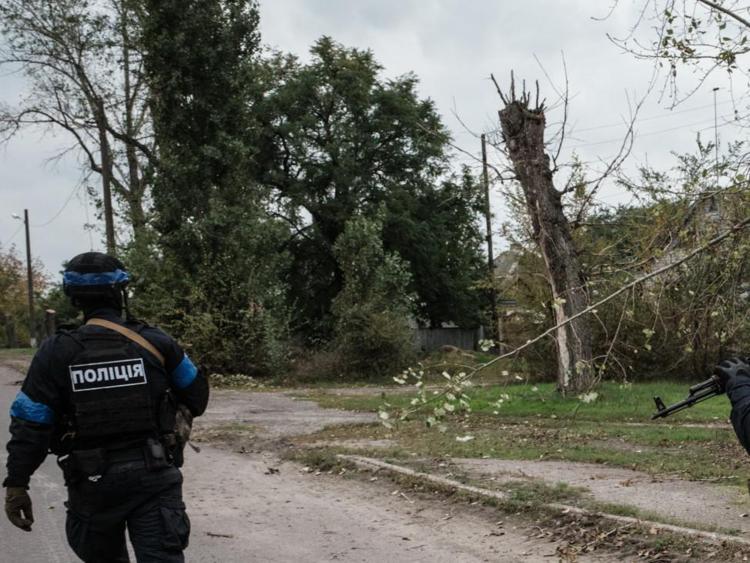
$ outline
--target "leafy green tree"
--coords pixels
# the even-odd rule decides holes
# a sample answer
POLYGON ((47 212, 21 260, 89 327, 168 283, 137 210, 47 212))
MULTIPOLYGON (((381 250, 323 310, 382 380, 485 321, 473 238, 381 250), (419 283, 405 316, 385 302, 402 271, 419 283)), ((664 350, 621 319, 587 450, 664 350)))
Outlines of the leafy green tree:
POLYGON ((264 121, 264 139, 259 158, 263 182, 273 188, 277 199, 276 213, 290 224, 296 235, 289 245, 294 259, 290 281, 298 313, 297 323, 307 332, 327 334, 331 327, 331 303, 343 287, 343 276, 335 258, 334 245, 350 219, 358 212, 369 216, 385 204, 383 239, 388 250, 397 252, 409 262, 413 275, 411 289, 417 292, 421 318, 434 324, 444 321, 475 323, 480 299, 471 289, 481 260, 478 244, 480 238, 475 218, 477 188, 469 176, 446 180, 449 138, 432 101, 418 98, 416 77, 411 74, 386 81, 371 52, 345 48, 324 36, 311 48, 312 60, 304 65, 289 57, 277 59, 278 85, 270 92, 261 114, 264 121))
POLYGON ((214 2, 171 0, 143 0, 142 42, 145 52, 144 59, 160 165, 160 172, 154 183, 153 193, 157 227, 165 245, 174 250, 176 261, 192 273, 221 246, 221 241, 227 234, 226 229, 206 219, 212 215, 212 205, 243 205, 258 200, 257 186, 249 181, 248 171, 252 153, 252 144, 245 141, 254 126, 247 93, 252 89, 253 69, 259 44, 257 4, 243 0, 225 0, 214 2))
POLYGON ((286 289, 280 278, 286 259, 284 246, 289 230, 277 219, 269 218, 267 190, 255 180, 256 104, 262 67, 258 60, 259 39, 257 3, 244 0, 223 0, 218 2, 143 0, 142 5, 142 41, 160 169, 153 185, 156 235, 145 256, 133 256, 133 263, 141 265, 142 281, 136 285, 143 308, 170 326, 211 370, 240 373, 268 373, 281 368, 284 353, 282 343, 287 323, 286 289))
POLYGON ((397 190, 388 198, 383 235, 383 241, 386 248, 399 253, 409 266, 413 278, 408 288, 417 295, 416 316, 425 324, 436 327, 445 322, 453 322, 460 326, 475 327, 480 322, 482 311, 487 308, 486 292, 482 292, 480 281, 486 278, 486 263, 482 253, 483 239, 477 224, 477 216, 483 212, 483 192, 479 184, 467 169, 462 176, 424 187, 419 193, 397 190))
MULTIPOLYGON (((0 345, 7 347, 12 347, 29 344, 29 320, 27 278, 26 264, 17 256, 15 247, 11 246, 7 251, 0 246, 0 345)), ((34 283, 33 290, 35 299, 39 298, 46 289, 48 281, 39 262, 35 261, 31 263, 34 283)), ((35 324, 39 326, 40 315, 35 312, 35 324)))

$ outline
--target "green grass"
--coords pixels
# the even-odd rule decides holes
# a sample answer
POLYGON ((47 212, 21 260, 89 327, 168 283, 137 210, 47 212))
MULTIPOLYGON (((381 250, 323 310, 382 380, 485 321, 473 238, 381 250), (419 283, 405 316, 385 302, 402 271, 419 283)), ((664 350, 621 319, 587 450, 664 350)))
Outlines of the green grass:
POLYGON ((365 451, 341 447, 332 449, 337 453, 357 453, 398 460, 419 458, 432 459, 452 458, 541 459, 597 463, 636 469, 655 475, 666 474, 698 479, 714 479, 723 484, 741 485, 747 475, 746 456, 730 429, 677 429, 665 427, 619 427, 614 424, 598 424, 579 422, 571 425, 558 420, 539 425, 500 421, 494 417, 477 415, 467 420, 455 419, 447 420, 445 432, 426 428, 423 423, 416 421, 405 422, 390 430, 376 424, 332 427, 311 435, 297 438, 297 443, 392 439, 396 446, 365 451), (456 439, 471 436, 471 440, 463 442, 456 439))
POLYGON ((37 350, 36 348, 0 348, 0 359, 26 359, 32 357, 37 350))
MULTIPOLYGON (((337 432, 345 439, 394 439, 399 445, 386 453, 395 457, 413 454, 429 457, 483 457, 513 459, 545 459, 600 463, 638 469, 654 474, 676 474, 687 478, 714 479, 726 484, 740 484, 745 477, 746 455, 726 422, 729 412, 727 397, 717 397, 663 420, 651 421, 650 417, 654 410, 652 396, 659 395, 668 403, 680 400, 687 394, 688 384, 672 382, 629 384, 605 383, 597 389, 598 399, 586 404, 576 397, 561 397, 551 384, 523 384, 478 388, 470 390, 472 414, 447 417, 444 432, 426 428, 421 415, 414 415, 391 430, 376 425, 340 428, 325 431, 334 433, 327 440, 336 439, 337 432), (511 397, 498 407, 495 403, 503 394, 511 397), (705 427, 693 427, 688 424, 709 424, 705 427), (465 442, 456 440, 467 436, 473 437, 465 442)), ((384 395, 337 395, 315 392, 310 396, 323 406, 376 412, 386 400, 394 408, 408 407, 412 394, 388 394, 384 395)))
POLYGON ((586 493, 584 489, 573 487, 565 483, 548 484, 540 480, 527 480, 523 481, 508 481, 501 484, 497 485, 499 489, 509 495, 509 499, 513 502, 545 504, 550 503, 573 503, 580 500, 586 493))
MULTIPOLYGON (((469 391, 472 412, 486 414, 498 411, 499 416, 513 418, 551 418, 602 421, 635 422, 650 422, 650 417, 655 411, 653 397, 658 395, 668 404, 686 398, 689 385, 683 382, 660 382, 625 385, 614 383, 604 383, 597 389, 598 399, 586 404, 576 397, 562 397, 551 383, 534 385, 522 384, 476 388, 469 391), (499 408, 494 404, 503 395, 511 397, 499 408)), ((726 421, 729 413, 729 404, 726 397, 716 397, 656 423, 664 425, 689 422, 709 422, 726 421)), ((334 395, 323 393, 313 393, 310 397, 326 407, 363 411, 377 411, 383 403, 383 397, 375 395, 334 395)), ((389 393, 385 390, 385 400, 394 407, 407 408, 414 394, 389 393)))

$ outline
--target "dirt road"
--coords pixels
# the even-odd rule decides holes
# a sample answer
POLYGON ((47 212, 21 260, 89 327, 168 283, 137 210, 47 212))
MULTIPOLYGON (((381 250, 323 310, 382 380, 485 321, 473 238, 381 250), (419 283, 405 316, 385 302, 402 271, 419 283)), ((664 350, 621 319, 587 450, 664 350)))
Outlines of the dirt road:
MULTIPOLYGON (((205 445, 200 454, 188 452, 185 470, 185 495, 193 525, 192 536, 186 560, 200 562, 304 562, 331 561, 378 562, 472 562, 479 561, 528 562, 555 561, 556 544, 543 540, 529 540, 524 532, 507 522, 500 527, 489 511, 433 500, 419 500, 400 493, 392 484, 380 481, 371 483, 306 472, 296 464, 281 464, 272 452, 239 454, 205 445)), ((36 523, 30 535, 14 528, 0 517, 3 560, 24 563, 70 562, 76 560, 64 540, 64 488, 54 460, 48 459, 32 480, 31 494, 35 504, 36 523)), ((294 424, 295 412, 308 421, 300 429, 311 429, 327 420, 321 413, 311 414, 313 407, 275 394, 260 393, 236 395, 230 392, 215 393, 203 423, 204 427, 234 421, 251 420, 259 433, 278 434, 282 419, 294 424)), ((21 377, 16 371, 0 366, 0 418, 4 418, 19 387, 13 383, 21 377)), ((7 418, 0 425, 0 441, 7 442, 7 418)), ((579 561, 608 561, 599 557, 579 561)), ((0 461, 6 460, 2 451, 0 461)))

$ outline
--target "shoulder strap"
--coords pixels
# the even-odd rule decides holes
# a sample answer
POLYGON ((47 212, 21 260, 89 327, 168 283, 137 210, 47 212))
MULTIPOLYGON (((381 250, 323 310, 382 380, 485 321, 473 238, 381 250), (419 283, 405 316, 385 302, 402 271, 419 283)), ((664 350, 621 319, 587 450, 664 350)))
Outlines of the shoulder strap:
POLYGON ((96 318, 91 318, 86 323, 86 325, 93 325, 103 327, 117 332, 123 336, 139 345, 148 351, 158 359, 162 366, 165 366, 165 360, 163 355, 151 343, 138 333, 124 326, 104 319, 96 318))

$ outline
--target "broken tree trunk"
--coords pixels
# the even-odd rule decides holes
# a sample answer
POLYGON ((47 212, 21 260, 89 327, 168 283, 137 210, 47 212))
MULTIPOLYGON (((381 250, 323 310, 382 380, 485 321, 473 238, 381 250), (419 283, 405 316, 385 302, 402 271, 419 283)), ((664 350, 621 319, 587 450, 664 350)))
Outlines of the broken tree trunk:
MULTIPOLYGON (((517 179, 521 185, 533 231, 533 236, 543 256, 553 297, 553 306, 556 324, 561 324, 586 307, 589 301, 569 223, 563 212, 561 194, 554 186, 550 159, 545 150, 544 140, 545 124, 544 105, 537 103, 535 108, 530 108, 530 95, 524 91, 519 101, 512 86, 510 96, 501 95, 505 106, 499 113, 503 139, 517 179)), ((555 336, 558 365, 558 389, 563 393, 576 393, 590 389, 595 381, 592 359, 592 340, 589 320, 583 315, 558 329, 555 336)))

